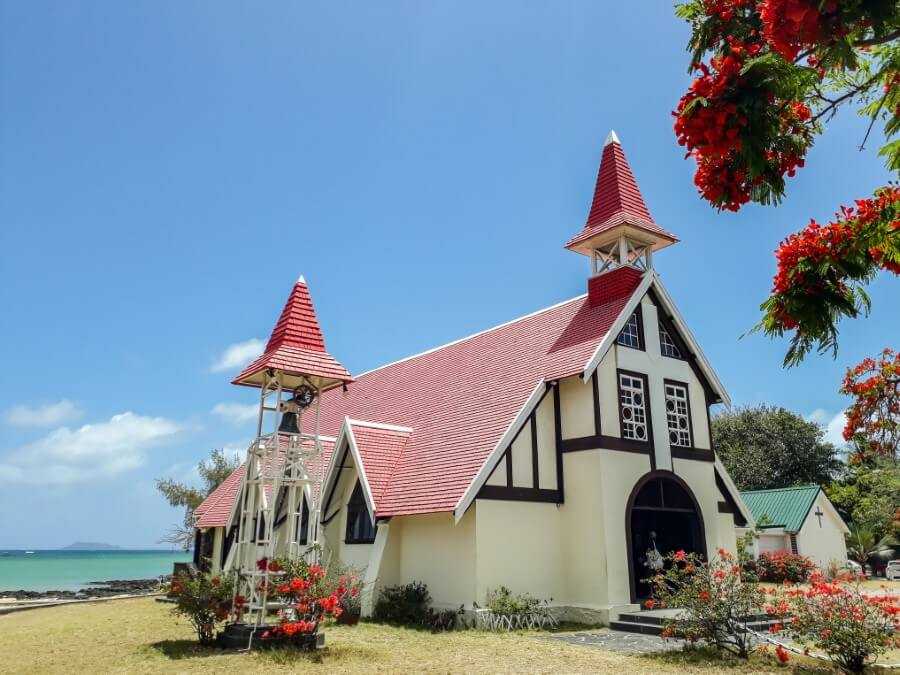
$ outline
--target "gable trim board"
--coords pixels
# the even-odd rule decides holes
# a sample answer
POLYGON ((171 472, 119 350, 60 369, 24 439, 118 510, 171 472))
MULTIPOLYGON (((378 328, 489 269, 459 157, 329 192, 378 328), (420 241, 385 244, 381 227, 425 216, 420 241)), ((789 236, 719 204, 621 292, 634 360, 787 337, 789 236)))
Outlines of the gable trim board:
POLYGON ((752 529, 756 523, 755 519, 743 500, 733 481, 719 458, 717 456, 714 460, 715 477, 718 482, 720 479, 727 492, 726 496, 730 496, 741 515, 747 523, 744 526, 752 529))
POLYGON ((697 366, 708 380, 713 391, 727 407, 731 407, 731 400, 720 380, 705 356, 696 339, 692 334, 670 296, 663 286, 658 274, 653 270, 648 270, 617 319, 600 343, 584 368, 582 378, 586 383, 617 338, 628 319, 635 310, 643 296, 651 289, 655 291, 658 299, 668 314, 668 317, 689 347, 689 354, 685 357, 690 363, 692 355, 696 360, 697 366))

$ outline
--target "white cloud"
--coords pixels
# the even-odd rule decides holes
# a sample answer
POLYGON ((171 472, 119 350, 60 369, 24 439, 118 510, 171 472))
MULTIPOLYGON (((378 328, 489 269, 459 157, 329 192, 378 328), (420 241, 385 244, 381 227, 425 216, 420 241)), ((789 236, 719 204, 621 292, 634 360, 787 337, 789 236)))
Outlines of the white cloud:
POLYGON ((245 365, 258 356, 262 354, 265 344, 263 340, 254 338, 241 342, 235 343, 227 347, 210 368, 211 372, 221 372, 236 369, 245 365))
POLYGON ((847 420, 845 412, 840 412, 834 415, 832 415, 825 410, 820 408, 815 410, 806 418, 824 428, 825 432, 824 440, 842 448, 847 445, 843 437, 843 431, 847 420))
POLYGON ((247 405, 235 403, 218 403, 213 408, 211 412, 215 415, 228 422, 237 426, 244 424, 256 419, 258 415, 258 405, 248 404, 247 405))
POLYGON ((14 450, 0 461, 0 477, 15 482, 33 484, 66 484, 86 481, 98 477, 108 477, 139 467, 145 462, 145 450, 171 440, 181 429, 178 424, 165 418, 140 416, 130 411, 113 416, 108 422, 84 425, 74 430, 67 427, 59 427, 38 440, 14 450))
POLYGON ((4 420, 8 425, 23 427, 47 427, 59 425, 79 419, 83 414, 82 410, 74 403, 65 398, 55 403, 36 406, 17 405, 10 408, 4 413, 4 420))

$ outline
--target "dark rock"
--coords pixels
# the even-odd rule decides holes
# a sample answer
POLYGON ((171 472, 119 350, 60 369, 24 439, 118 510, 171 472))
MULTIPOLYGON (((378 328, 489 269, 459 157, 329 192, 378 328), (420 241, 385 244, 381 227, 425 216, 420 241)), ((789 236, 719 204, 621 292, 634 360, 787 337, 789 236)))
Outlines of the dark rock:
POLYGON ((75 599, 98 598, 120 595, 137 595, 157 592, 162 584, 168 582, 169 576, 150 579, 126 580, 116 580, 89 582, 89 585, 76 591, 66 590, 32 591, 20 589, 5 591, 0 589, 0 597, 12 597, 18 600, 67 599, 75 599))

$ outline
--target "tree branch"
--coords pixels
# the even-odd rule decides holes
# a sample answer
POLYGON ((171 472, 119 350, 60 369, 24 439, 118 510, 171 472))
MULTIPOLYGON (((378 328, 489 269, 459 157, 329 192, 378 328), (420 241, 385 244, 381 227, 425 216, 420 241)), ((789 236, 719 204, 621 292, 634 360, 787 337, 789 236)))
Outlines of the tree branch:
POLYGON ((900 28, 879 38, 872 38, 865 40, 861 40, 853 44, 854 47, 868 47, 883 44, 894 40, 900 37, 900 28))
POLYGON ((840 105, 868 88, 883 74, 881 70, 863 83, 853 88, 835 99, 829 99, 817 91, 817 95, 820 99, 830 102, 825 108, 814 116, 811 121, 816 122, 824 116, 830 113, 830 117, 834 115, 840 105))

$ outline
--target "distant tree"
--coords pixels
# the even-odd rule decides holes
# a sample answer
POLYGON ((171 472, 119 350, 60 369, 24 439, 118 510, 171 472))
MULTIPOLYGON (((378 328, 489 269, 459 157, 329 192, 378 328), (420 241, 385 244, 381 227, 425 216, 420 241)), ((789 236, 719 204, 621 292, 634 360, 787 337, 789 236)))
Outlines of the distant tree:
POLYGON ((823 428, 786 409, 761 405, 736 409, 721 413, 712 419, 712 434, 714 447, 738 488, 742 490, 768 489, 803 484, 822 484, 830 482, 842 466, 836 446, 825 441, 823 428))
POLYGON ((194 528, 193 517, 194 510, 241 464, 237 456, 227 457, 222 449, 214 449, 209 459, 200 461, 197 471, 204 483, 200 488, 168 478, 156 479, 156 486, 172 507, 183 507, 185 511, 183 522, 174 526, 161 541, 176 544, 187 550, 192 545, 194 528))
POLYGON ((848 466, 836 480, 826 487, 826 494, 846 521, 870 533, 878 540, 885 536, 900 537, 900 466, 890 460, 876 459, 848 466))
POLYGON ((847 537, 847 553, 849 558, 863 565, 867 564, 871 559, 893 554, 893 548, 899 543, 890 535, 884 535, 880 538, 870 530, 855 524, 850 526, 850 533, 847 537))
POLYGON ((846 441, 853 441, 858 450, 850 459, 860 461, 874 457, 885 457, 896 462, 900 453, 900 354, 886 347, 877 360, 868 357, 854 367, 847 370, 840 392, 845 395, 855 398, 847 413, 847 421, 843 434, 846 441))

